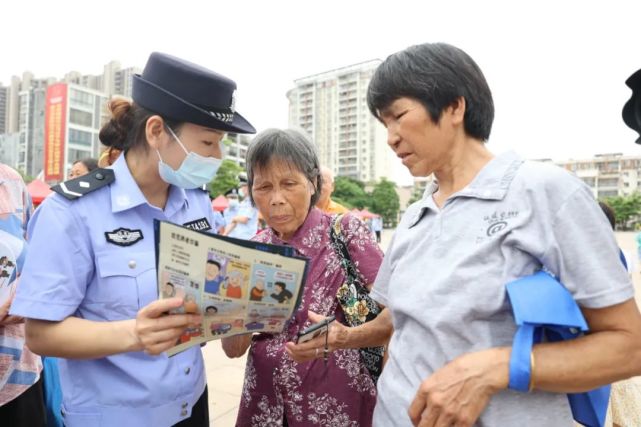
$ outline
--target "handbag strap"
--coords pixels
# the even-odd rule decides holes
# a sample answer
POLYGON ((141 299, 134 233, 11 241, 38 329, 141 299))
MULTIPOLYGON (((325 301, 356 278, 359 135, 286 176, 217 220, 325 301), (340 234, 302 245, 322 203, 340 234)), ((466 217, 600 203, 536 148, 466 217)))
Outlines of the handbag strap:
POLYGON ((361 282, 360 276, 350 256, 349 251, 342 232, 341 222, 344 215, 342 214, 338 214, 332 218, 332 223, 330 229, 330 236, 332 241, 339 252, 339 254, 345 262, 342 263, 348 278, 358 286, 364 286, 361 282))

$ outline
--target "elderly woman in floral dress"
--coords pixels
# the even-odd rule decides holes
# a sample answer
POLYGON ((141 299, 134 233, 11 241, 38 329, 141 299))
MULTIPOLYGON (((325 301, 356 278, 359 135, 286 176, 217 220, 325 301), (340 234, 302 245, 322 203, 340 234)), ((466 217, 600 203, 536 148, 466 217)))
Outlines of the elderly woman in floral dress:
MULTIPOLYGON (((294 246, 299 254, 311 260, 300 306, 280 334, 244 335, 223 339, 223 347, 228 357, 240 357, 249 349, 243 393, 236 426, 370 426, 376 398, 376 387, 357 349, 341 349, 331 352, 325 361, 323 348, 315 350, 317 358, 304 363, 296 363, 285 347, 296 341, 297 333, 326 316, 335 315, 339 322, 345 322, 345 317, 336 296, 347 278, 338 251, 330 237, 330 229, 336 217, 325 214, 314 206, 319 196, 322 183, 319 162, 313 145, 304 135, 292 130, 268 130, 258 135, 252 143, 247 154, 247 164, 250 196, 269 227, 252 239, 261 242, 294 246)), ((361 279, 369 287, 376 277, 383 254, 365 225, 355 217, 347 214, 339 218, 341 231, 352 261, 356 266, 361 279)))

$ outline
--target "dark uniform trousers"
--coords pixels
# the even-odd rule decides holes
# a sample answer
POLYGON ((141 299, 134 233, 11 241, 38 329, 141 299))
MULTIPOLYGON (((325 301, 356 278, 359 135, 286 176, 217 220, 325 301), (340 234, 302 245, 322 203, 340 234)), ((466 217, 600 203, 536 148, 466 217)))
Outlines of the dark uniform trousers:
POLYGON ((203 393, 192 409, 192 413, 190 418, 184 420, 174 425, 176 427, 209 427, 208 396, 208 391, 207 386, 203 393))

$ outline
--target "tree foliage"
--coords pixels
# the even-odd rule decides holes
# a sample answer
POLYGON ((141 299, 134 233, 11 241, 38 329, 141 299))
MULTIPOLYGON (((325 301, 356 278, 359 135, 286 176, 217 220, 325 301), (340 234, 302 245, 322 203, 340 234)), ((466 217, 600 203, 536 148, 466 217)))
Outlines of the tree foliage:
POLYGON ((209 193, 212 198, 225 194, 229 190, 238 187, 239 183, 238 177, 239 173, 243 171, 243 168, 233 161, 225 159, 218 170, 216 175, 213 180, 209 184, 209 193))
POLYGON ((400 207, 399 197, 396 191, 394 183, 391 182, 382 177, 381 181, 376 184, 371 194, 371 211, 382 216, 385 224, 388 224, 394 227, 396 226, 398 214, 400 207))
POLYGON ((639 215, 641 215, 641 194, 637 193, 626 196, 618 196, 606 198, 604 201, 612 208, 615 214, 617 228, 622 229, 628 229, 631 224, 634 220, 638 220, 639 215))
POLYGON ((368 205, 368 195, 364 188, 364 183, 352 178, 339 176, 335 178, 334 183, 335 190, 332 195, 332 199, 344 205, 349 208, 355 208, 362 209, 368 205))

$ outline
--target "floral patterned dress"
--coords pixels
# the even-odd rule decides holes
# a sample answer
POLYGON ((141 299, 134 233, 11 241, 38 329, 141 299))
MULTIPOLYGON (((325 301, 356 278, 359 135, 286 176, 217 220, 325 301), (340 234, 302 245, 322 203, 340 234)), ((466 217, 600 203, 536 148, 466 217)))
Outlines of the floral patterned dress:
MULTIPOLYGON (((327 365, 322 358, 299 364, 293 361, 286 352, 284 346, 286 342, 295 340, 297 333, 310 325, 307 314, 309 310, 326 316, 334 314, 338 321, 344 322, 344 316, 336 298, 337 291, 344 282, 345 274, 336 251, 330 240, 330 228, 332 217, 314 208, 289 242, 284 242, 277 237, 273 230, 267 229, 252 239, 257 241, 294 246, 300 254, 311 260, 302 301, 294 316, 287 323, 283 332, 275 335, 263 334, 254 336, 247 361, 244 386, 236 426, 274 427, 283 425, 283 417, 286 417, 288 426, 361 427, 371 426, 376 397, 376 388, 356 349, 338 350, 331 353, 327 365)), ((341 220, 341 226, 350 255, 365 283, 373 283, 379 268, 383 255, 372 234, 360 220, 347 213, 341 220)))

